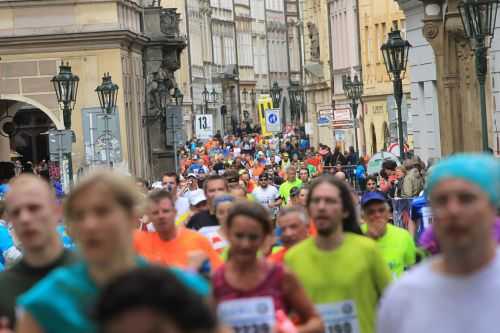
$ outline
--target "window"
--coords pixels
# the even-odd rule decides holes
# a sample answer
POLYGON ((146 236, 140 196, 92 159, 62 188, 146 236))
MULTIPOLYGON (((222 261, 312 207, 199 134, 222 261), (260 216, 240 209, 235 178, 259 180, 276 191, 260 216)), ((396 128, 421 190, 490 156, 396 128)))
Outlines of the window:
POLYGON ((265 20, 265 11, 264 0, 252 0, 251 3, 251 17, 257 20, 265 20))
POLYGON ((223 44, 224 42, 224 63, 225 65, 236 64, 235 53, 235 48, 234 39, 231 37, 224 37, 223 44))
POLYGON ((221 37, 218 35, 213 35, 213 49, 214 51, 213 60, 216 65, 221 65, 223 64, 222 59, 222 52, 221 37))
POLYGON ((247 33, 239 33, 238 36, 238 61, 239 65, 244 66, 253 66, 252 42, 251 34, 247 33))

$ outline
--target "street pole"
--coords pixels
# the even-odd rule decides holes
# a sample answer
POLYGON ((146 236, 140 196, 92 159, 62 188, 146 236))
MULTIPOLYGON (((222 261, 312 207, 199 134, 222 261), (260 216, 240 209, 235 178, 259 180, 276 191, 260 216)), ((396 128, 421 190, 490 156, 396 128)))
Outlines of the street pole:
POLYGON ((357 112, 358 104, 357 104, 355 99, 353 97, 351 106, 353 115, 353 122, 355 138, 355 143, 356 153, 358 156, 359 157, 358 137, 357 132, 357 112))
MULTIPOLYGON (((68 127, 65 129, 70 129, 71 127, 71 109, 70 109, 68 104, 65 103, 64 106, 63 113, 63 117, 67 119, 65 119, 65 124, 67 121, 68 127)), ((70 184, 71 187, 73 184, 73 176, 72 157, 72 148, 68 155, 68 166, 69 172, 68 172, 70 184)), ((61 161, 61 166, 62 164, 62 159, 61 161)), ((73 143, 73 139, 72 137, 72 141, 73 143)), ((74 133, 71 134, 74 135, 74 133)))
POLYGON ((63 158, 64 160, 63 151, 63 137, 64 133, 63 130, 59 130, 57 131, 58 143, 58 149, 59 169, 59 173, 61 184, 64 184, 63 169, 63 158))
POLYGON ((397 107, 398 125, 399 146, 400 156, 401 160, 404 160, 404 143, 403 136, 402 115, 401 106, 402 102, 403 92, 402 85, 402 81, 399 73, 395 73, 394 76, 393 87, 394 85, 394 95, 396 102, 397 107))
POLYGON ((489 147, 488 132, 487 120, 486 101, 485 83, 486 79, 487 71, 487 59, 486 54, 487 50, 484 44, 484 39, 477 42, 479 46, 475 50, 475 56, 476 72, 479 85, 480 101, 481 122, 482 134, 483 151, 488 151, 489 147))
POLYGON ((109 116, 107 113, 104 115, 105 125, 105 148, 106 160, 109 167, 111 168, 112 166, 110 155, 109 145, 110 141, 109 128, 109 124, 108 122, 109 116))

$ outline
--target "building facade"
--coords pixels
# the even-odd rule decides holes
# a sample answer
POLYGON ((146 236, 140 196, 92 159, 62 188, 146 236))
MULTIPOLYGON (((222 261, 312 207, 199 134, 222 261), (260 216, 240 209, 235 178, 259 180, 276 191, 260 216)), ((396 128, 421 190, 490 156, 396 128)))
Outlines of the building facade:
MULTIPOLYGON (((404 39, 406 30, 406 22, 404 14, 400 9, 397 3, 392 0, 359 0, 359 24, 362 61, 362 68, 364 88, 363 103, 363 118, 367 154, 372 155, 381 150, 385 150, 393 143, 397 143, 398 134, 397 125, 397 114, 395 102, 393 96, 393 86, 387 74, 383 57, 380 48, 386 41, 388 32, 393 28, 401 29, 404 39)), ((403 90, 404 94, 402 105, 403 130, 406 143, 411 143, 411 138, 408 134, 408 113, 411 106, 409 96, 409 72, 403 82, 403 90)))
POLYGON ((331 126, 318 126, 318 119, 326 114, 331 113, 333 109, 332 88, 330 65, 330 44, 328 8, 327 2, 319 0, 304 1, 304 47, 303 51, 304 63, 304 83, 308 113, 312 123, 312 144, 316 146, 320 143, 333 146, 335 141, 331 126))
POLYGON ((422 31, 424 14, 422 1, 414 0, 407 1, 399 1, 400 8, 404 11, 406 18, 406 26, 407 38, 412 46, 408 62, 408 72, 410 76, 411 86, 411 105, 409 117, 411 126, 407 129, 413 138, 413 148, 416 155, 426 161, 430 158, 436 158, 441 156, 438 105, 437 97, 436 74, 434 53, 431 47, 425 38, 422 31))
POLYGON ((147 39, 142 35, 142 8, 139 2, 118 0, 93 2, 79 1, 28 1, 0 2, 0 117, 13 117, 18 132, 10 137, 1 136, 1 160, 10 160, 11 151, 22 151, 20 159, 35 163, 48 158, 49 147, 47 130, 51 128, 63 129, 62 115, 59 109, 54 89, 50 80, 58 71, 58 67, 62 62, 69 63, 74 74, 79 75, 80 81, 75 107, 71 119, 76 141, 73 145, 73 169, 75 173, 96 161, 105 162, 95 146, 101 145, 99 138, 89 141, 93 134, 98 135, 102 119, 94 113, 100 113, 99 101, 95 89, 100 83, 104 73, 109 72, 114 83, 118 84, 117 114, 111 120, 114 130, 112 141, 113 148, 111 158, 115 166, 139 176, 145 176, 148 172, 143 161, 148 160, 145 138, 141 119, 144 112, 144 81, 142 49, 147 39), (39 124, 27 131, 25 123, 39 124), (98 123, 89 127, 87 122, 91 118, 98 123))
MULTIPOLYGON (((411 85, 412 111, 410 115, 412 123, 410 130, 413 134, 415 154, 419 156, 425 161, 429 158, 442 156, 439 119, 438 89, 436 79, 436 63, 435 54, 424 33, 430 34, 434 32, 428 27, 424 28, 425 10, 424 2, 414 0, 398 0, 400 6, 407 18, 407 33, 408 39, 413 46, 409 61, 411 76, 411 85)), ((500 78, 500 65, 499 60, 500 44, 499 27, 497 27, 490 51, 489 64, 490 78, 488 82, 491 86, 491 96, 488 101, 490 133, 489 138, 490 145, 497 155, 500 155, 500 107, 496 102, 500 96, 500 89, 496 83, 500 78)))
MULTIPOLYGON (((331 0, 328 2, 329 8, 329 20, 331 55, 332 60, 331 65, 334 107, 333 114, 335 119, 333 125, 338 140, 337 144, 341 145, 345 150, 349 146, 355 146, 354 120, 351 108, 351 100, 347 99, 343 89, 342 78, 345 74, 354 77, 356 74, 361 80, 362 76, 360 45, 359 35, 358 0, 331 0), (348 121, 345 120, 347 115, 348 121)), ((366 148, 364 144, 363 105, 358 105, 358 115, 357 113, 359 149, 362 155, 366 153, 366 148)))

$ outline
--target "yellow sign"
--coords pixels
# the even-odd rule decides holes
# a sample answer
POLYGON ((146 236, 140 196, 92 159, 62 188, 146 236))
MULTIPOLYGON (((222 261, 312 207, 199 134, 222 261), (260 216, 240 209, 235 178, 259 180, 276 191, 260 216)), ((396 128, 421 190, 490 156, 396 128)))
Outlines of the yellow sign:
POLYGON ((261 132, 264 137, 272 136, 272 133, 267 131, 266 116, 266 110, 272 109, 273 107, 273 103, 272 98, 268 95, 259 95, 258 99, 257 108, 258 116, 261 128, 261 132))

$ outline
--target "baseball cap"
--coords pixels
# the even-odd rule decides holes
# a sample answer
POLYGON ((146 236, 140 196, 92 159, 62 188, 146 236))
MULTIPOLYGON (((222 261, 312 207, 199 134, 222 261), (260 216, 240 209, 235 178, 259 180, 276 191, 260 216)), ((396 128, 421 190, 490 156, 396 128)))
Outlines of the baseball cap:
POLYGON ((290 197, 296 197, 300 192, 300 188, 298 187, 293 187, 290 191, 290 197))
POLYGON ((195 178, 196 180, 197 176, 197 175, 193 173, 189 173, 187 176, 187 178, 195 178))
POLYGON ((374 192, 369 192, 364 195, 363 196, 361 199, 361 206, 363 207, 372 202, 376 201, 380 202, 384 202, 387 200, 386 199, 382 193, 376 191, 374 192))
POLYGON ((201 190, 194 195, 189 198, 189 202, 191 206, 195 206, 202 202, 207 200, 207 199, 203 192, 201 190))

